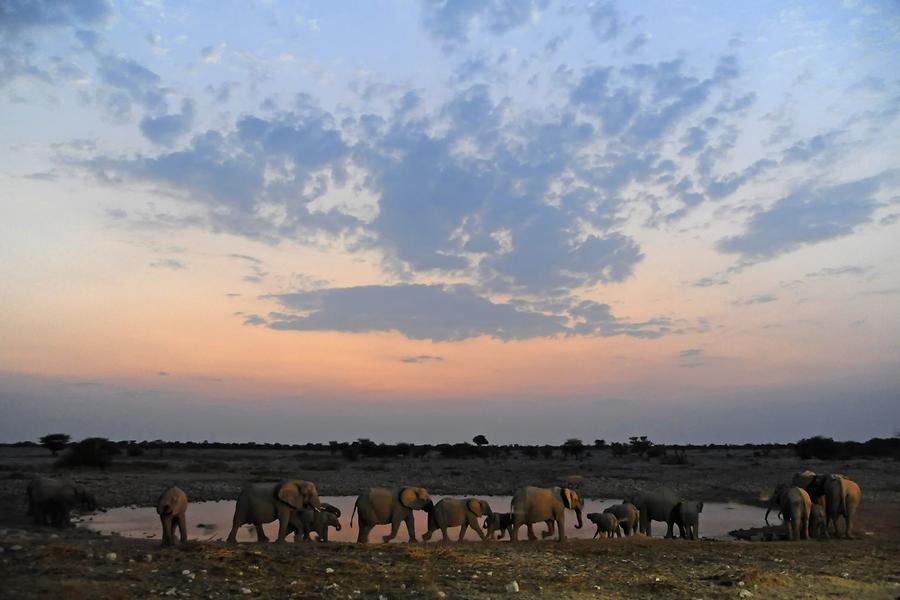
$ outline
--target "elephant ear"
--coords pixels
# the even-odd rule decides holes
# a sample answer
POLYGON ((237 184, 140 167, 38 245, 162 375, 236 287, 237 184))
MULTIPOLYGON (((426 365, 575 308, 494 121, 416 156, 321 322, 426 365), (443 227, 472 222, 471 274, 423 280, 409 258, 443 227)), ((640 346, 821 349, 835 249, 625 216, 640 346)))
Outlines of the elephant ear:
POLYGON ((698 502, 697 505, 697 514, 702 513, 703 506, 704 506, 703 502, 698 502))
POLYGON ((412 487, 405 487, 400 490, 399 498, 400 502, 403 506, 412 510, 415 508, 413 504, 417 499, 416 489, 412 487))
POLYGON ((565 508, 571 509, 578 504, 578 497, 576 492, 568 488, 562 488, 561 493, 562 501, 565 508))
POLYGON ((304 500, 297 481, 291 480, 280 483, 276 492, 276 497, 282 502, 297 510, 303 508, 304 500))
POLYGON ((468 500, 467 504, 467 508, 477 517, 482 517, 485 513, 483 506, 483 501, 473 498, 468 500))

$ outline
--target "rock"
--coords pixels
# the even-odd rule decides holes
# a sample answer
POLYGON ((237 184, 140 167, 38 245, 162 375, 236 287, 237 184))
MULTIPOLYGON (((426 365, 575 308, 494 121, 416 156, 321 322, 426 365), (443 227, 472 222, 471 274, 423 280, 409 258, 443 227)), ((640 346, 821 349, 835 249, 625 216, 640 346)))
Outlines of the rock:
POLYGON ((753 593, 749 591, 751 590, 745 589, 741 589, 739 595, 740 598, 749 598, 753 597, 753 593))
POLYGON ((334 568, 328 567, 325 569, 325 573, 327 574, 331 574, 335 572, 334 568))
POLYGON ((190 570, 186 569, 185 569, 180 573, 185 576, 186 576, 191 574, 190 570))
POLYGON ((153 560, 153 555, 149 554, 145 554, 147 555, 144 555, 143 560, 146 562, 152 562, 153 560))
POLYGON ((516 593, 520 591, 519 585, 517 581, 516 582, 515 580, 505 586, 505 588, 506 592, 511 593, 516 593))
POLYGON ((162 591, 162 595, 169 596, 175 596, 177 593, 177 589, 173 587, 169 588, 163 592, 162 591))
POLYGON ((244 595, 249 595, 253 593, 251 589, 249 588, 244 587, 240 588, 240 593, 244 595))
POLYGON ((443 599, 447 597, 447 595, 445 592, 441 591, 437 591, 436 595, 437 595, 438 598, 443 599))
POLYGON ((114 552, 110 552, 105 555, 105 559, 109 561, 116 561, 118 557, 116 553, 114 552))
POLYGON ((15 552, 21 551, 24 548, 20 545, 14 545, 10 547, 9 546, 9 550, 15 552))

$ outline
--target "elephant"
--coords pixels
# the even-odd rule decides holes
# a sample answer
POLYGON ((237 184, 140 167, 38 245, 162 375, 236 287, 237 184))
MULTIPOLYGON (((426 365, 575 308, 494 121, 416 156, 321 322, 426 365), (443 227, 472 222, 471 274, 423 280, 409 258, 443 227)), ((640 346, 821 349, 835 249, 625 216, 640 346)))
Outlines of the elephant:
POLYGON ((639 512, 639 531, 651 537, 651 521, 664 521, 667 525, 666 538, 673 538, 673 528, 678 518, 678 509, 681 499, 674 491, 667 487, 661 487, 653 491, 633 493, 630 498, 626 498, 625 502, 633 504, 639 512))
POLYGON ((396 537, 401 523, 405 523, 410 543, 417 543, 413 510, 422 510, 429 514, 435 506, 425 488, 407 486, 399 488, 372 487, 363 492, 356 500, 350 522, 352 528, 353 516, 358 510, 359 514, 358 526, 359 530, 357 543, 367 543, 370 531, 376 525, 391 524, 391 532, 382 538, 385 543, 396 537))
POLYGON ((490 539, 495 532, 499 531, 498 540, 502 539, 507 533, 512 540, 512 530, 514 523, 514 518, 512 513, 494 513, 485 519, 483 527, 487 532, 486 538, 490 539))
POLYGON ((806 490, 800 487, 786 484, 779 484, 769 501, 769 505, 765 517, 767 522, 769 512, 775 507, 779 507, 790 540, 807 539, 809 530, 809 519, 812 502, 806 490))
POLYGON ((471 527, 483 541, 487 538, 479 525, 478 519, 484 516, 490 518, 494 511, 486 501, 476 498, 459 499, 455 498, 444 498, 435 504, 433 509, 429 512, 427 530, 421 538, 425 541, 430 540, 433 534, 437 529, 441 530, 443 543, 449 541, 447 529, 451 527, 460 527, 458 541, 462 541, 468 528, 471 527))
POLYGON ((809 536, 812 538, 821 538, 827 536, 827 522, 825 509, 822 505, 813 503, 811 507, 809 519, 809 536))
POLYGON ((595 524, 597 527, 596 531, 592 539, 599 536, 602 538, 610 538, 617 534, 619 527, 618 520, 614 514, 607 512, 601 513, 589 513, 586 515, 588 520, 595 524))
POLYGON ((605 509, 603 512, 612 514, 616 517, 618 525, 616 532, 618 538, 623 530, 625 536, 630 536, 636 534, 639 529, 639 524, 640 512, 632 503, 623 503, 618 505, 614 505, 605 509))
POLYGON ((321 503, 321 510, 305 509, 298 511, 292 516, 289 527, 289 532, 295 533, 295 542, 299 539, 306 541, 311 539, 310 534, 314 532, 318 537, 318 541, 325 542, 329 541, 328 536, 328 530, 331 526, 337 531, 341 531, 342 527, 339 520, 341 512, 338 508, 328 503, 321 503))
POLYGON ((699 539, 699 515, 702 511, 703 507, 703 502, 699 502, 682 500, 676 508, 676 522, 679 526, 680 534, 683 539, 695 540, 699 539))
POLYGON ((37 477, 27 485, 28 507, 27 514, 31 516, 35 524, 64 528, 71 526, 70 513, 73 508, 85 511, 93 511, 98 510, 96 499, 85 486, 70 480, 64 480, 41 477, 37 477))
POLYGON ((566 477, 564 479, 561 483, 561 487, 565 487, 573 490, 580 491, 584 484, 584 479, 582 476, 573 474, 566 477))
POLYGON ((263 530, 262 524, 279 520, 278 543, 284 542, 292 516, 296 511, 308 508, 318 511, 322 509, 315 483, 301 480, 285 480, 277 483, 262 483, 250 485, 242 489, 237 501, 231 530, 227 539, 228 543, 235 543, 239 526, 252 523, 256 529, 258 543, 269 541, 263 530))
POLYGON ((862 495, 859 485, 843 475, 834 474, 827 476, 825 487, 826 534, 830 525, 835 535, 839 535, 837 522, 840 516, 844 516, 845 526, 844 536, 849 539, 852 537, 852 530, 855 514, 861 501, 862 495))
POLYGON ((809 469, 795 474, 792 481, 793 484, 806 490, 809 494, 812 501, 825 507, 826 517, 826 535, 830 525, 835 535, 838 535, 837 522, 838 517, 843 516, 845 520, 845 537, 851 537, 854 517, 862 498, 861 490, 857 484, 844 475, 838 474, 817 474, 809 469))
POLYGON ((565 541, 565 509, 575 510, 577 521, 576 528, 580 530, 583 526, 582 516, 583 500, 577 492, 568 488, 562 487, 543 488, 529 486, 517 489, 511 500, 511 511, 514 517, 512 536, 512 541, 516 542, 518 538, 518 530, 522 525, 526 525, 528 529, 528 536, 530 540, 535 540, 532 524, 543 521, 552 521, 559 530, 558 537, 559 542, 565 541))
POLYGON ((184 491, 177 487, 170 487, 162 493, 157 502, 157 512, 160 518, 163 532, 162 541, 162 546, 169 546, 174 544, 174 527, 178 528, 180 532, 180 540, 182 544, 188 542, 186 520, 186 512, 188 505, 188 498, 184 491))

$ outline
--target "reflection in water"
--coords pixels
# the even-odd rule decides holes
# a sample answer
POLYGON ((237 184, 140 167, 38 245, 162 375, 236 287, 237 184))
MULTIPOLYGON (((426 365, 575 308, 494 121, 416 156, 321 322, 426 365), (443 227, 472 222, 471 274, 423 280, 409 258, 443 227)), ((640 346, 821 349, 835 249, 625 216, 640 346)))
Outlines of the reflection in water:
MULTIPOLYGON (((161 527, 154 507, 139 508, 116 508, 87 518, 78 525, 107 534, 112 533, 133 538, 160 539, 161 527)), ((747 505, 727 503, 705 503, 700 521, 700 533, 702 537, 725 539, 730 530, 763 525, 764 509, 747 505)), ((187 514, 189 538, 208 541, 224 540, 229 534, 235 501, 191 502, 187 514)), ((324 496, 320 499, 337 507, 342 511, 341 521, 342 531, 329 531, 330 541, 355 541, 358 531, 355 517, 352 529, 349 524, 356 496, 324 496)), ((574 529, 575 517, 573 511, 566 511, 566 535, 575 538, 591 538, 596 527, 585 518, 583 530, 574 529)), ((509 512, 510 496, 479 496, 487 501, 496 512, 509 512)), ((594 500, 586 499, 584 513, 599 512, 620 500, 594 500)), ((416 534, 420 541, 427 528, 427 514, 416 510, 416 534)), ((247 525, 239 529, 238 542, 256 541, 254 527, 247 525)), ((391 530, 389 524, 373 528, 370 540, 377 541, 391 530)), ((263 525, 266 535, 273 540, 277 537, 278 522, 263 525)), ((665 533, 666 523, 654 522, 652 529, 654 535, 661 538, 665 533)), ((406 527, 402 525, 395 541, 407 542, 406 527)), ((478 535, 470 529, 464 539, 478 541, 478 535)), ((452 541, 458 537, 459 528, 449 530, 452 541)), ((431 542, 441 540, 441 532, 436 530, 431 542)), ((539 535, 546 527, 539 523, 534 530, 539 535)), ((526 534, 524 526, 519 533, 519 539, 525 539, 526 534)), ((436 503, 443 496, 431 496, 436 503)))

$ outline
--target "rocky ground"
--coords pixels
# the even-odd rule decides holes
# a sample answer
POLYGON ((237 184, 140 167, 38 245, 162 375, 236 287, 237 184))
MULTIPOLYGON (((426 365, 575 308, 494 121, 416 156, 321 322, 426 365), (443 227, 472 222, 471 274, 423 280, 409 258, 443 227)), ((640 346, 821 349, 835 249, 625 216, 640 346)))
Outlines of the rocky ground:
POLYGON ((552 484, 565 474, 580 473, 586 478, 585 496, 615 499, 634 489, 667 484, 689 497, 711 501, 760 502, 775 484, 803 466, 822 472, 844 472, 860 483, 865 493, 856 540, 760 543, 668 540, 643 538, 591 541, 407 545, 295 544, 276 545, 200 543, 162 550, 156 541, 103 537, 78 529, 60 531, 30 527, 25 517, 24 489, 32 475, 54 473, 49 453, 40 449, 1 448, 0 457, 0 598, 127 598, 157 596, 220 598, 231 596, 297 598, 493 598, 501 596, 576 598, 792 598, 805 597, 900 598, 900 463, 892 460, 859 460, 837 463, 798 460, 787 451, 763 458, 748 451, 696 451, 689 454, 689 465, 672 465, 598 452, 584 461, 514 458, 487 461, 428 458, 388 462, 369 460, 349 463, 338 457, 293 451, 182 451, 122 460, 105 472, 84 470, 65 474, 91 486, 104 506, 151 505, 162 488, 176 483, 195 500, 233 499, 244 482, 299 476, 316 481, 323 495, 346 495, 372 484, 421 484, 438 494, 509 494, 518 484, 552 484))

